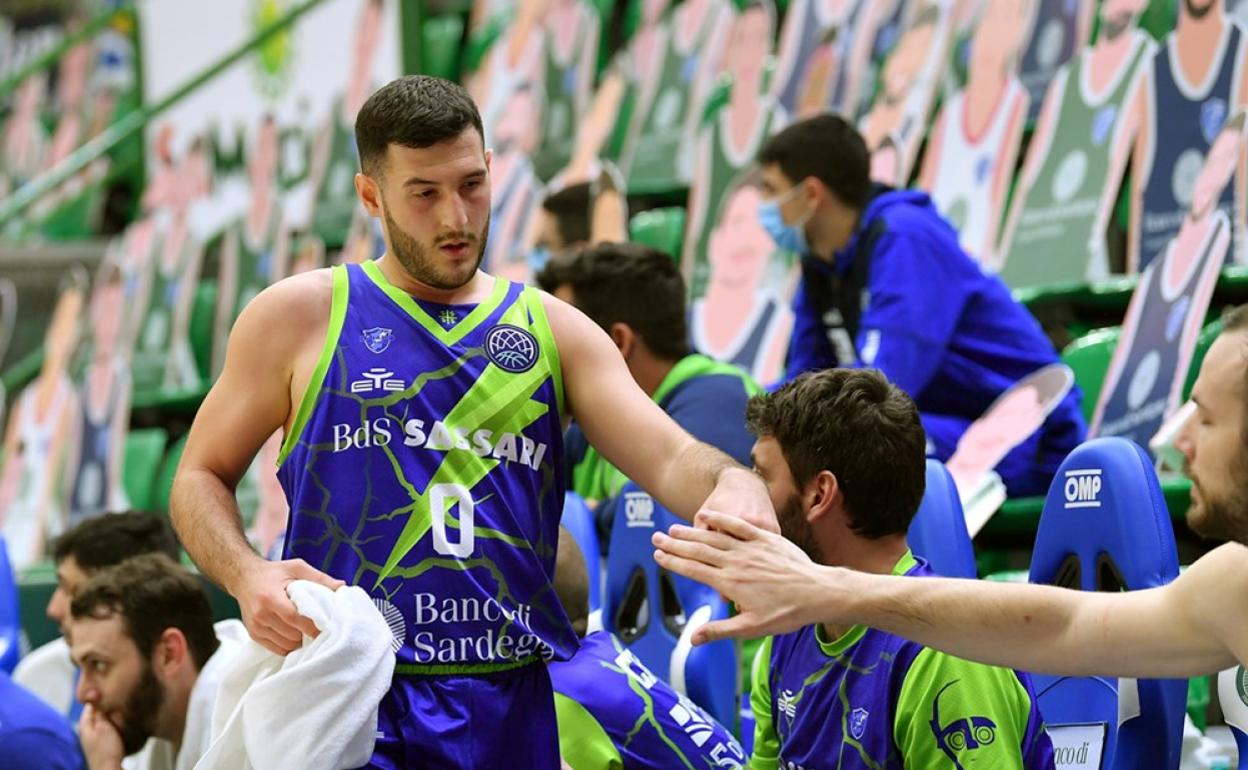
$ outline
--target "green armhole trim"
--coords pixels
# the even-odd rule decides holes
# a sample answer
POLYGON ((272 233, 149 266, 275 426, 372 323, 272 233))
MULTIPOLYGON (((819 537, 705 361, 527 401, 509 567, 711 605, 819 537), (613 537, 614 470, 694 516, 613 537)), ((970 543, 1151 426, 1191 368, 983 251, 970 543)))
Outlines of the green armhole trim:
POLYGON ((396 664, 394 670, 395 674, 410 676, 424 676, 476 674, 490 674, 511 671, 542 662, 541 656, 531 656, 506 663, 488 664, 444 664, 440 665, 406 664, 396 664))
POLYGON ((565 399, 561 363, 555 339, 542 303, 540 293, 531 287, 525 287, 521 296, 533 320, 533 332, 538 340, 540 350, 548 368, 555 387, 558 411, 561 417, 566 416, 565 399))
POLYGON ((335 351, 344 321, 348 297, 348 275, 345 265, 332 267, 332 292, 330 317, 322 350, 316 365, 302 395, 298 409, 290 430, 284 438, 277 461, 277 466, 281 467, 287 457, 296 445, 313 410, 335 351))
POLYGON ((429 332, 446 345, 452 345, 460 341, 463 337, 497 309, 506 296, 509 282, 495 277, 491 293, 485 301, 479 304, 461 321, 449 330, 444 328, 429 315, 411 296, 389 283, 375 261, 366 261, 362 266, 366 275, 403 310, 429 332))

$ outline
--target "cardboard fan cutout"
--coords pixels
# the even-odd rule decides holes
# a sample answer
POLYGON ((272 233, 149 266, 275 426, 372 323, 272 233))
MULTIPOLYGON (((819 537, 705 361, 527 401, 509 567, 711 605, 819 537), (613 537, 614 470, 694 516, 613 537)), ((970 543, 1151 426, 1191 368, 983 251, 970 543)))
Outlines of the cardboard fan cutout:
POLYGON ((1219 132, 1202 164, 1190 194, 1191 205, 1176 236, 1144 272, 1131 298, 1119 343, 1112 358, 1090 428, 1091 436, 1117 436, 1131 439, 1146 447, 1168 417, 1178 410, 1196 344, 1220 270, 1231 243, 1232 222, 1219 204, 1222 192, 1229 183, 1243 145, 1245 113, 1239 111, 1219 132))
POLYGON ((996 265, 1009 287, 1020 288, 1103 279, 1110 273, 1105 240, 1107 222, 1124 169, 1133 126, 1129 97, 1135 89, 1134 83, 1154 47, 1150 38, 1134 26, 1145 0, 1117 0, 1102 7, 1101 38, 1061 69, 1049 89, 1020 178, 996 265))
POLYGON ((969 77, 966 87, 950 96, 934 120, 919 185, 930 192, 935 205, 956 229, 965 251, 981 260, 994 253, 1006 198, 1013 173, 1027 113, 1028 96, 1017 76, 1017 62, 1023 40, 1018 18, 1026 13, 1035 0, 986 0, 971 43, 969 77))
POLYGON ((1045 420, 1067 395, 1074 383, 1073 371, 1059 363, 1046 366, 1024 378, 1000 395, 978 420, 972 423, 960 439, 957 448, 946 464, 957 485, 967 521, 968 532, 974 537, 1006 498, 1005 486, 993 470, 1014 448, 1022 444, 1041 428, 1045 420))

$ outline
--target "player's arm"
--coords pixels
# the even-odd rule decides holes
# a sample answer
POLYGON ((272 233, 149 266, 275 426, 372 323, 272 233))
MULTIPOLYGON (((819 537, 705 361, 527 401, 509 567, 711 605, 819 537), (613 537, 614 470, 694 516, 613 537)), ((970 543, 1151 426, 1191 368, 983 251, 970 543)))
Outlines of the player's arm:
POLYGON ((335 588, 340 584, 299 561, 269 563, 253 551, 245 536, 234 489, 265 441, 286 422, 291 410, 291 377, 298 356, 306 349, 310 330, 319 329, 322 335, 315 335, 318 348, 329 318, 330 279, 328 270, 306 273, 271 286, 255 298, 241 313, 230 334, 224 369, 196 415, 173 484, 170 502, 171 519, 185 548, 202 571, 239 601, 243 619, 253 639, 280 655, 301 646, 303 632, 315 637, 315 626, 297 614, 285 591, 285 585, 295 579, 310 579, 335 588))
POLYGON ((690 520, 700 508, 725 512, 745 518, 772 531, 777 530, 775 515, 762 480, 720 450, 695 440, 655 404, 635 382, 618 351, 604 331, 574 307, 543 294, 543 301, 558 347, 568 408, 590 442, 606 459, 677 514, 690 520))
POLYGON ((702 626, 693 637, 697 644, 728 636, 753 636, 790 631, 811 623, 866 624, 963 658, 1030 671, 1070 675, 1185 677, 1216 672, 1236 662, 1230 646, 1245 638, 1245 622, 1229 609, 1248 596, 1248 554, 1241 545, 1224 545, 1196 563, 1174 583, 1162 588, 1116 594, 1081 592, 1045 586, 999 584, 981 581, 872 575, 814 564, 799 548, 783 538, 727 516, 700 511, 697 522, 715 531, 675 526, 670 535, 655 533, 656 559, 661 566, 713 586, 740 609, 736 617, 702 626), (798 584, 810 590, 793 591, 798 584))

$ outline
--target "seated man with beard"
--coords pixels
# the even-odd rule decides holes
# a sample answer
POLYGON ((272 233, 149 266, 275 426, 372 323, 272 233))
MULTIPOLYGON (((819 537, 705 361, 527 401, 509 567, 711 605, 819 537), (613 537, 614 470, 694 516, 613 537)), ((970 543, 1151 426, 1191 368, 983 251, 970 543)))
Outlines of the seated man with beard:
MULTIPOLYGON (((767 638, 754 662, 751 702, 757 721, 751 769, 914 768, 986 766, 1032 770, 1054 767, 1053 753, 1026 674, 965 661, 865 626, 820 624, 767 638)), ((921 577, 933 574, 926 563, 911 554, 905 536, 923 496, 925 484, 924 432, 915 403, 876 369, 832 369, 800 376, 772 394, 754 396, 746 409, 747 426, 757 438, 752 454, 754 468, 767 485, 783 534, 817 562, 872 573, 921 577)))
POLYGON ((209 598, 195 577, 162 554, 141 555, 98 572, 76 592, 70 606, 70 654, 81 670, 76 697, 85 704, 78 730, 89 770, 119 770, 125 757, 139 754, 125 766, 141 770, 169 770, 192 767, 208 748, 213 708, 222 677, 245 637, 245 628, 237 621, 215 628, 209 598))

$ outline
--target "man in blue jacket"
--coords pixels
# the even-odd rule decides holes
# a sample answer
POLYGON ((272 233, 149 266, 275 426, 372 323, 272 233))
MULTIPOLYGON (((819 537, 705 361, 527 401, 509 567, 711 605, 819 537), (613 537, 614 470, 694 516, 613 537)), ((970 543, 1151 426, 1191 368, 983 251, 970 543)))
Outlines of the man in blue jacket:
MULTIPOLYGON (((932 457, 947 460, 968 425, 983 414, 997 396, 1026 375, 1058 359, 1037 322, 997 277, 986 274, 959 245, 957 233, 937 212, 925 192, 891 189, 870 182, 870 154, 856 128, 838 116, 821 115, 791 125, 767 140, 757 158, 762 171, 760 219, 778 245, 802 255, 802 279, 792 302, 795 316, 785 377, 833 366, 876 367, 913 397, 920 409, 932 457)), ((1012 496, 1044 494, 1059 463, 1086 435, 1077 388, 1056 408, 1039 431, 1009 454, 996 468, 1012 496)))

